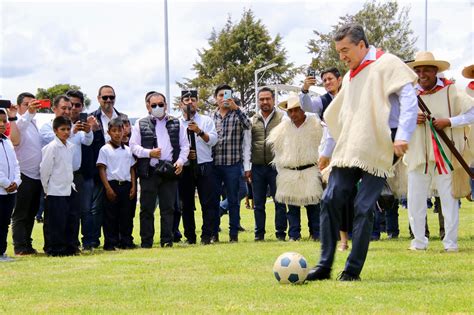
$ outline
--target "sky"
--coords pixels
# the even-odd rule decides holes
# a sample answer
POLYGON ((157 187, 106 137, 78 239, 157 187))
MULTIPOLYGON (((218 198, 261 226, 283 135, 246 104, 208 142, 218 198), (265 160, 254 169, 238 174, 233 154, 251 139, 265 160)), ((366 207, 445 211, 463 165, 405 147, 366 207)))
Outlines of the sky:
MULTIPOLYGON (((159 0, 139 1, 104 0, 100 1, 83 0, 39 1, 0 0, 0 94, 3 99, 15 100, 18 94, 25 91, 36 93, 37 88, 47 88, 60 83, 77 84, 92 100, 90 111, 95 110, 98 105, 96 97, 98 89, 103 84, 114 86, 116 93, 116 108, 134 117, 146 115, 144 96, 150 90, 165 92, 164 2, 159 0)), ((191 0, 168 0, 170 75, 170 93, 172 97, 181 94, 176 82, 195 76, 192 66, 198 57, 198 50, 209 47, 207 41, 213 29, 220 30, 229 16, 237 23, 245 9, 252 9, 256 17, 262 20, 273 38, 277 33, 283 37, 283 45, 287 52, 288 60, 298 66, 310 64, 311 58, 307 46, 308 40, 314 37, 313 30, 328 32, 341 15, 357 13, 365 1, 319 0, 298 1, 232 0, 217 1, 191 0)), ((454 0, 448 1, 428 0, 428 50, 433 52, 436 58, 449 61, 452 68, 444 73, 447 78, 455 77, 459 86, 465 86, 469 81, 461 76, 462 68, 474 63, 473 53, 474 33, 474 0, 454 0)), ((425 0, 399 1, 400 6, 410 6, 411 27, 418 39, 416 44, 417 50, 424 50, 424 26, 425 0)))

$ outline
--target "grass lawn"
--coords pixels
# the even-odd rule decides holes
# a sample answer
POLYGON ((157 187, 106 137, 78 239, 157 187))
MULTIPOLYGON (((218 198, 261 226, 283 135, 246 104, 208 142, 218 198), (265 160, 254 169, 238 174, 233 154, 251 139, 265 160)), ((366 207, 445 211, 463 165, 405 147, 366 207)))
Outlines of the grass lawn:
MULTIPOLYGON (((159 238, 155 238, 154 248, 109 252, 100 250, 74 257, 52 258, 43 255, 16 258, 16 262, 0 264, 0 313, 200 313, 265 313, 270 312, 299 314, 326 313, 474 313, 474 245, 473 234, 474 204, 464 200, 460 218, 459 253, 445 253, 439 239, 437 216, 429 210, 429 225, 432 236, 429 248, 426 252, 409 252, 407 210, 400 208, 401 239, 387 241, 385 233, 381 241, 371 243, 361 282, 343 283, 334 280, 343 267, 348 254, 337 252, 332 280, 301 285, 279 285, 273 276, 272 267, 275 259, 283 252, 296 251, 304 255, 312 267, 319 259, 320 243, 307 240, 296 242, 275 242, 273 224, 273 203, 266 203, 270 208, 267 220, 267 241, 258 243, 253 242, 253 212, 242 207, 242 224, 248 230, 240 234, 239 244, 227 244, 227 216, 223 217, 221 243, 208 246, 178 244, 172 248, 159 249, 159 238)), ((34 247, 42 249, 42 224, 34 226, 34 247)), ((135 218, 135 242, 139 243, 138 218, 135 218)), ((13 255, 10 233, 8 254, 13 255)), ((303 236, 308 236, 307 228, 303 228, 303 236)), ((303 226, 307 220, 303 211, 303 226)))

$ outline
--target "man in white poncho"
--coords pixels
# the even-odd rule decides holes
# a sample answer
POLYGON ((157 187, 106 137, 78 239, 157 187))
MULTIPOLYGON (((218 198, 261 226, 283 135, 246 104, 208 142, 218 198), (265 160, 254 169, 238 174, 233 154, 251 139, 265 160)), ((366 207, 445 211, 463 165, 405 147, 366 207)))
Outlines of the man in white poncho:
POLYGON ((271 131, 268 140, 272 145, 275 156, 272 163, 277 167, 277 189, 275 197, 276 201, 287 204, 288 208, 289 236, 290 241, 298 241, 301 237, 300 207, 305 206, 307 210, 309 228, 312 240, 319 239, 319 204, 322 194, 322 186, 320 173, 317 165, 318 157, 318 149, 322 136, 322 128, 320 119, 316 116, 309 116, 302 110, 299 98, 296 93, 290 93, 288 100, 279 104, 279 107, 287 112, 290 119, 283 119, 280 124, 271 131))

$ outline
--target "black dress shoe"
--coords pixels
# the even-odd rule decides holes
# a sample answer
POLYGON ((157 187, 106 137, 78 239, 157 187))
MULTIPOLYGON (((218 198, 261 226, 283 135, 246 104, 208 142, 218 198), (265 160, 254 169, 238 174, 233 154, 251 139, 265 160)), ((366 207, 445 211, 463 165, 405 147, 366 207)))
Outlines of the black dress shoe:
POLYGON ((201 238, 201 245, 210 245, 211 243, 211 239, 209 238, 201 238))
POLYGON ((239 224, 238 230, 239 232, 243 232, 247 230, 246 229, 240 225, 239 224))
POLYGON ((318 267, 319 266, 312 268, 309 272, 306 278, 306 281, 317 281, 330 279, 331 268, 328 268, 320 266, 318 267))
POLYGON ((229 242, 232 243, 237 243, 238 241, 238 235, 234 235, 233 237, 232 234, 229 238, 229 242))
POLYGON ((171 242, 165 242, 167 243, 163 243, 162 242, 161 247, 173 247, 173 243, 171 242))
POLYGON ((262 235, 258 235, 260 236, 255 236, 254 241, 256 242, 260 242, 264 241, 264 236, 262 235))
POLYGON ((215 235, 211 237, 210 242, 213 243, 219 243, 219 236, 217 235, 215 235))
POLYGON ((104 246, 103 250, 106 251, 114 251, 117 249, 113 246, 104 246))
POLYGON ((344 271, 342 271, 337 278, 338 281, 361 281, 361 278, 357 275, 353 275, 348 273, 344 271))
POLYGON ((148 249, 152 248, 152 244, 141 244, 141 248, 145 248, 148 249))
POLYGON ((276 237, 278 241, 284 241, 282 242, 286 241, 285 236, 278 236, 276 237))

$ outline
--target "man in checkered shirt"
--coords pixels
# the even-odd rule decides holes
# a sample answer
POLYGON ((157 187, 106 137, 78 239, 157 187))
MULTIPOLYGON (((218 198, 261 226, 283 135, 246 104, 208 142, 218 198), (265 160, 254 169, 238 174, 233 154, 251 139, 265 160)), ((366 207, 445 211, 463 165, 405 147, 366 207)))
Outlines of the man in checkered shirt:
MULTIPOLYGON (((244 130, 249 130, 251 126, 251 122, 247 116, 237 105, 231 96, 232 92, 232 88, 226 84, 222 84, 217 87, 214 93, 216 101, 217 108, 212 117, 214 121, 218 135, 218 142, 213 148, 214 172, 216 187, 216 207, 218 204, 222 184, 224 184, 229 205, 229 242, 238 242, 238 232, 240 217, 240 200, 238 199, 239 187, 239 181, 242 174, 242 154, 244 134, 244 130)), ((216 221, 214 241, 218 241, 218 230, 220 223, 219 216, 216 221)))

